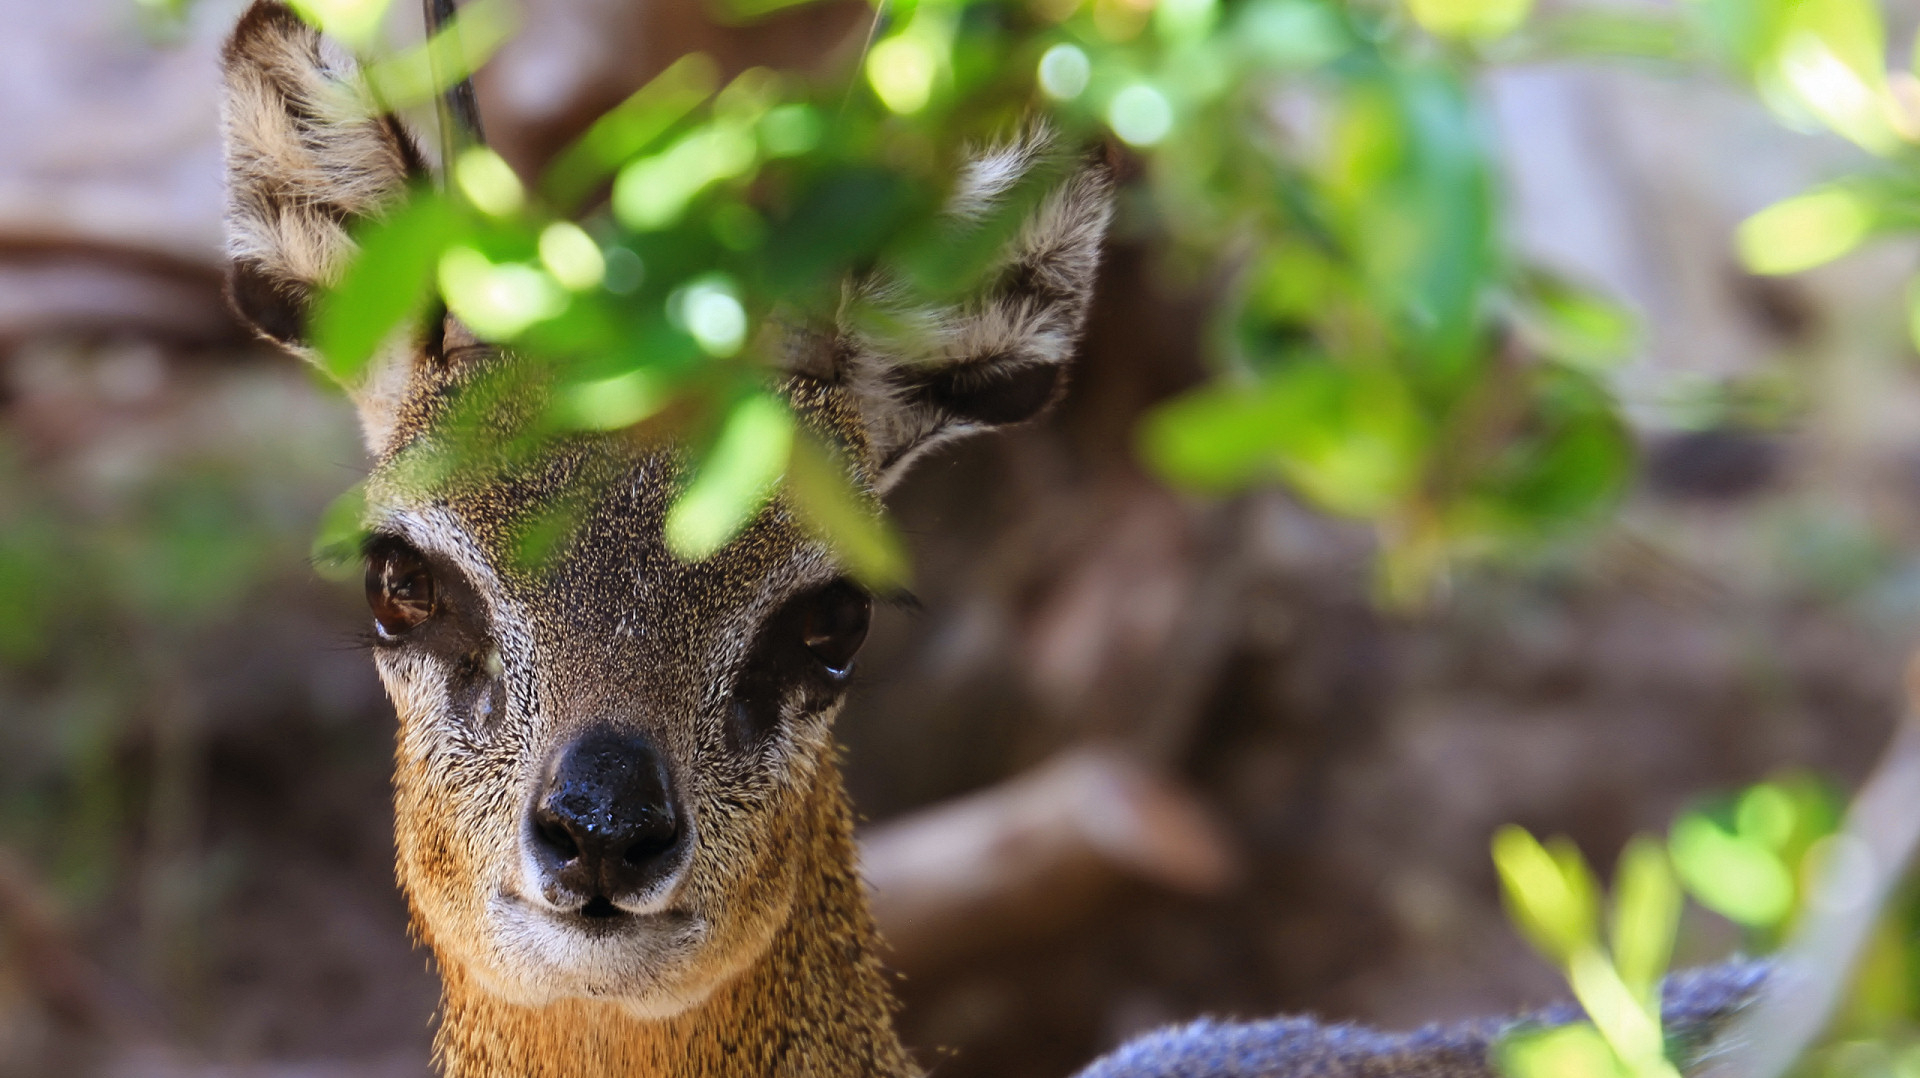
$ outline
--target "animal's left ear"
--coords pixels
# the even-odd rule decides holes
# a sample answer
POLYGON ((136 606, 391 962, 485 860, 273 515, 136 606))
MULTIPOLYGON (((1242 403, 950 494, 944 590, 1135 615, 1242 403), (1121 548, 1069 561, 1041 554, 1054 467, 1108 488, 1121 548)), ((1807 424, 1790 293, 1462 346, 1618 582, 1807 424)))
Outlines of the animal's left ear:
POLYGON ((948 211, 960 227, 980 219, 1031 176, 1060 175, 1010 240, 992 284, 969 300, 947 309, 923 310, 893 305, 885 286, 856 290, 854 302, 868 302, 908 326, 907 332, 866 333, 844 320, 828 349, 822 373, 853 394, 866 431, 868 475, 879 491, 892 487, 921 452, 953 438, 1031 419, 1065 392, 1069 364, 1086 317, 1112 201, 1110 172, 1096 163, 1058 170, 1048 133, 1040 129, 970 161, 948 211))

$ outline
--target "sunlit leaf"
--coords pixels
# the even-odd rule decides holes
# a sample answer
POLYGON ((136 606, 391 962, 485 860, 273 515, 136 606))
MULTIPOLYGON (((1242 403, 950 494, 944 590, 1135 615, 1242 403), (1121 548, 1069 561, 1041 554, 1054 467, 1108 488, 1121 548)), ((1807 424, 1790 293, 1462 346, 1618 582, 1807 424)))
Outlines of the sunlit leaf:
POLYGON ((356 382, 377 348, 407 319, 420 310, 444 247, 454 235, 457 219, 443 198, 423 190, 384 218, 364 224, 357 233, 360 249, 335 286, 319 295, 310 326, 314 344, 330 374, 345 383, 356 382))
POLYGON ((473 73, 504 45, 518 29, 518 14, 510 0, 471 0, 459 7, 453 18, 427 41, 367 66, 366 77, 377 99, 390 111, 426 103, 473 73))
POLYGON ((484 213, 497 217, 509 217, 519 212, 525 205, 526 193, 519 179, 510 166, 495 151, 483 146, 475 146, 464 150, 455 161, 453 173, 457 187, 473 206, 484 213))
POLYGON ((876 95, 893 112, 910 115, 923 110, 930 98, 942 64, 936 45, 924 35, 905 33, 877 42, 868 55, 865 67, 868 82, 876 95))
POLYGON ((1740 225, 1737 240, 1742 261, 1752 272, 1764 274, 1790 274, 1813 268, 1846 254, 1866 238, 1874 222, 1874 208, 1863 195, 1849 187, 1832 185, 1781 201, 1752 216, 1740 225))
POLYGON ((1876 0, 1802 0, 1785 8, 1771 59, 1772 70, 1803 106, 1830 128, 1875 153, 1892 154, 1904 144, 1893 120, 1893 103, 1888 93, 1885 69, 1885 28, 1876 0))
POLYGON ((1522 828, 1509 825, 1498 830, 1493 841, 1493 857, 1502 882, 1504 895, 1516 923, 1538 950, 1562 964, 1584 949, 1590 949, 1597 941, 1598 901, 1585 869, 1569 865, 1566 856, 1557 857, 1522 828))
POLYGON ((1605 1040, 1591 1024, 1583 1022, 1549 1029, 1522 1029, 1500 1039, 1494 1053, 1501 1073, 1508 1078, 1630 1078, 1629 1072, 1621 1064, 1605 1040))
POLYGON ((524 263, 495 264, 476 248, 457 244, 445 250, 437 265, 440 288, 449 308, 480 337, 494 341, 510 341, 535 323, 556 316, 567 306, 566 290, 544 268, 524 263))
POLYGON ((670 400, 670 390, 659 375, 646 370, 635 370, 617 376, 580 383, 565 387, 556 400, 557 419, 565 426, 593 430, 613 430, 631 426, 658 412, 670 400))
POLYGON ((297 13, 327 33, 357 50, 365 51, 376 43, 390 0, 289 0, 297 13))
POLYGON ((612 204, 615 213, 626 226, 641 232, 659 230, 676 222, 693 199, 713 183, 745 174, 754 164, 758 147, 751 130, 733 124, 716 121, 700 126, 658 154, 636 160, 621 169, 613 187, 612 204))
POLYGON ((706 54, 692 53, 682 57, 625 101, 595 122, 581 138, 559 154, 547 173, 542 188, 557 205, 571 206, 628 159, 650 148, 713 94, 718 85, 718 66, 706 54))
POLYGON ((546 226, 539 235, 538 248, 542 265, 565 287, 577 291, 594 288, 606 281, 608 268, 606 258, 592 238, 576 224, 564 221, 555 221, 546 226))
POLYGON ((1682 817, 1673 828, 1670 845, 1674 866, 1690 892, 1705 906, 1741 924, 1757 928, 1776 928, 1792 911, 1795 894, 1791 873, 1772 850, 1757 842, 1728 832, 1703 815, 1693 814, 1682 817))
POLYGON ((1636 1078, 1680 1078, 1679 1073, 1664 1057, 1664 1045, 1658 1008, 1635 994, 1597 947, 1585 947, 1572 955, 1566 967, 1569 985, 1593 1024, 1617 1056, 1631 1068, 1636 1078))
POLYGON ((1532 0, 1408 0, 1408 10, 1417 23, 1438 36, 1463 39, 1492 40, 1509 34, 1524 22, 1532 7, 1532 0))
POLYGON ((311 559, 317 570, 327 579, 341 581, 357 579, 362 569, 362 554, 367 534, 365 520, 366 504, 364 484, 357 484, 331 502, 323 512, 312 546, 311 559))
POLYGON ((1618 975, 1644 1007, 1657 1006, 1659 984, 1670 962, 1683 901, 1666 851, 1659 841, 1639 835, 1622 851, 1615 877, 1610 939, 1618 975))
POLYGON ((787 478, 793 511, 804 527, 831 545, 855 580, 876 593, 895 591, 906 583, 909 567, 904 546, 876 503, 855 493, 844 457, 812 436, 796 437, 787 478))
POLYGON ((788 463, 794 432, 793 419, 784 402, 765 393, 744 397, 729 413, 716 441, 698 465, 691 483, 670 508, 665 525, 666 542, 675 555, 686 560, 702 560, 720 549, 765 506, 788 463))

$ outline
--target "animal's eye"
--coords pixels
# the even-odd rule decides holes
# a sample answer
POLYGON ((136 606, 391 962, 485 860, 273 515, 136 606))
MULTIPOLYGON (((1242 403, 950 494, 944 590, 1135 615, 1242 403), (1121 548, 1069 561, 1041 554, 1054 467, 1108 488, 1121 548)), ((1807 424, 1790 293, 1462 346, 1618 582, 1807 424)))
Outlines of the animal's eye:
POLYGON ((800 613, 799 624, 802 644, 835 675, 845 675, 867 634, 871 613, 871 598, 864 592, 847 581, 838 581, 809 597, 800 613))
POLYGON ((414 548, 398 540, 381 539, 368 549, 365 589, 378 633, 385 639, 397 638, 429 619, 436 609, 434 580, 425 558, 414 548))

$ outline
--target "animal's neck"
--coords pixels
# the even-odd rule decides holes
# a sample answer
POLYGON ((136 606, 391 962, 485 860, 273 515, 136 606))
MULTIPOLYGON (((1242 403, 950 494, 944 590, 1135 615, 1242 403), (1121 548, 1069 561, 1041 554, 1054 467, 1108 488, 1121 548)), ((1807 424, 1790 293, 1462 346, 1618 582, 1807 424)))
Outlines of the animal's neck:
POLYGON ((815 1078, 907 1078, 918 1074, 892 1028, 893 999, 877 957, 876 938, 855 864, 850 812, 837 772, 827 768, 805 836, 816 864, 804 875, 787 922, 763 957, 696 1007, 669 1020, 639 1020, 616 1005, 576 999, 536 1008, 510 1004, 485 992, 456 966, 443 961, 444 991, 437 1051, 446 1078, 641 1078, 719 1078, 806 1075, 815 1078))

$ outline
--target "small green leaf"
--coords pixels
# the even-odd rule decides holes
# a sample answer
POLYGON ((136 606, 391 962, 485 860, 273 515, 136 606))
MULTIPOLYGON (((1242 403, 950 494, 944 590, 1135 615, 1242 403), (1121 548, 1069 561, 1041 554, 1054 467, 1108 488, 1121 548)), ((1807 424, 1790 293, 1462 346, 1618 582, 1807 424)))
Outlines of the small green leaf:
POLYGON ((1792 911, 1795 894, 1791 873, 1774 852, 1762 844, 1728 832, 1703 815, 1689 814, 1675 823, 1669 843, 1675 868, 1688 889, 1703 905, 1749 928, 1777 929, 1792 911))
POLYGON ((1500 829, 1493 839, 1493 856, 1513 918, 1532 944, 1545 955, 1564 966, 1581 950, 1593 947, 1597 938, 1597 901, 1583 864, 1570 874, 1564 852, 1557 856, 1522 828, 1510 825, 1500 829))
POLYGON ((795 515, 806 529, 832 546, 852 576, 871 591, 882 594, 897 589, 906 583, 909 563, 903 545, 876 501, 856 492, 844 457, 813 437, 804 435, 796 439, 787 479, 795 515))
POLYGON ((620 169, 612 190, 612 209, 623 225, 640 232, 658 231, 676 223, 695 198, 715 183, 743 175, 753 168, 757 159, 757 142, 751 130, 743 125, 716 120, 697 127, 663 151, 630 162, 620 169))
POLYGON ((292 0, 293 9, 310 23, 357 50, 365 51, 377 42, 381 25, 392 0, 292 0))
POLYGON ((470 0, 430 40, 369 65, 365 74, 374 94, 386 110, 398 110, 427 102, 479 69, 518 30, 515 8, 505 0, 470 0))
POLYGON ((337 581, 350 581, 359 574, 362 564, 362 553, 367 534, 365 523, 366 495, 364 484, 357 484, 331 502, 323 512, 319 527, 313 541, 311 558, 318 572, 326 579, 337 581))
POLYGON ((669 401, 671 393, 663 378, 655 372, 642 369, 611 377, 566 386, 556 396, 555 407, 557 420, 565 427, 588 430, 616 430, 633 425, 657 413, 669 401))
POLYGON ((373 355, 402 322, 420 310, 443 249, 455 233, 457 219, 442 196, 422 189, 382 219, 369 222, 358 231, 359 250, 334 287, 320 294, 312 319, 312 338, 328 372, 344 384, 356 383, 373 355))
POLYGON ((1615 1054, 1639 1078, 1681 1078, 1676 1070, 1665 1058, 1659 1011, 1638 999, 1596 946, 1588 946, 1573 954, 1567 964, 1567 977, 1575 996, 1615 1054))
POLYGON ((758 392, 741 400, 729 413, 715 443, 695 469, 693 480, 669 510, 664 531, 669 548, 677 557, 691 561, 704 559, 720 549, 765 506, 789 461, 794 433, 793 417, 781 399, 758 392))
POLYGON ((1737 243, 1742 262, 1754 273, 1772 275, 1792 274, 1818 266, 1849 253, 1867 237, 1875 222, 1874 206, 1860 193, 1846 186, 1829 186, 1778 202, 1745 220, 1738 228, 1737 243))
POLYGON ((1761 782, 1742 793, 1735 806, 1735 823, 1739 835, 1777 852, 1784 850, 1798 832, 1798 810, 1791 795, 1778 784, 1761 782))
POLYGON ((438 261, 439 288, 450 309, 481 338, 499 342, 510 341, 535 324, 559 315, 570 301, 566 289, 542 266, 520 262, 494 263, 481 251, 461 243, 447 248, 438 261))
POLYGON ((1408 0, 1408 10, 1416 22, 1436 36, 1470 40, 1493 40, 1507 35, 1523 24, 1532 8, 1532 0, 1408 0))
POLYGON ((1311 499, 1337 512, 1363 516, 1379 513, 1407 494, 1417 479, 1425 430, 1403 383, 1386 371, 1356 370, 1319 361, 1303 361, 1270 377, 1264 385, 1254 387, 1214 384, 1179 397, 1151 413, 1141 428, 1141 453, 1154 468, 1174 482, 1202 490, 1229 490, 1272 475, 1285 478, 1311 499))
POLYGON ((1680 891, 1664 847, 1656 840, 1639 835, 1623 850, 1616 873, 1611 928, 1612 950, 1620 977, 1644 1006, 1656 1006, 1658 989, 1670 961, 1682 903, 1680 891))
POLYGON ((1502 1038, 1493 1053, 1500 1071, 1507 1078, 1630 1078, 1629 1073, 1620 1063, 1606 1041, 1590 1023, 1582 1022, 1549 1029, 1521 1029, 1502 1038))
POLYGON ((650 147, 716 91, 720 69, 711 58, 701 53, 692 53, 679 58, 662 73, 594 123, 582 137, 559 154, 546 175, 542 188, 554 204, 572 206, 621 164, 650 147))

